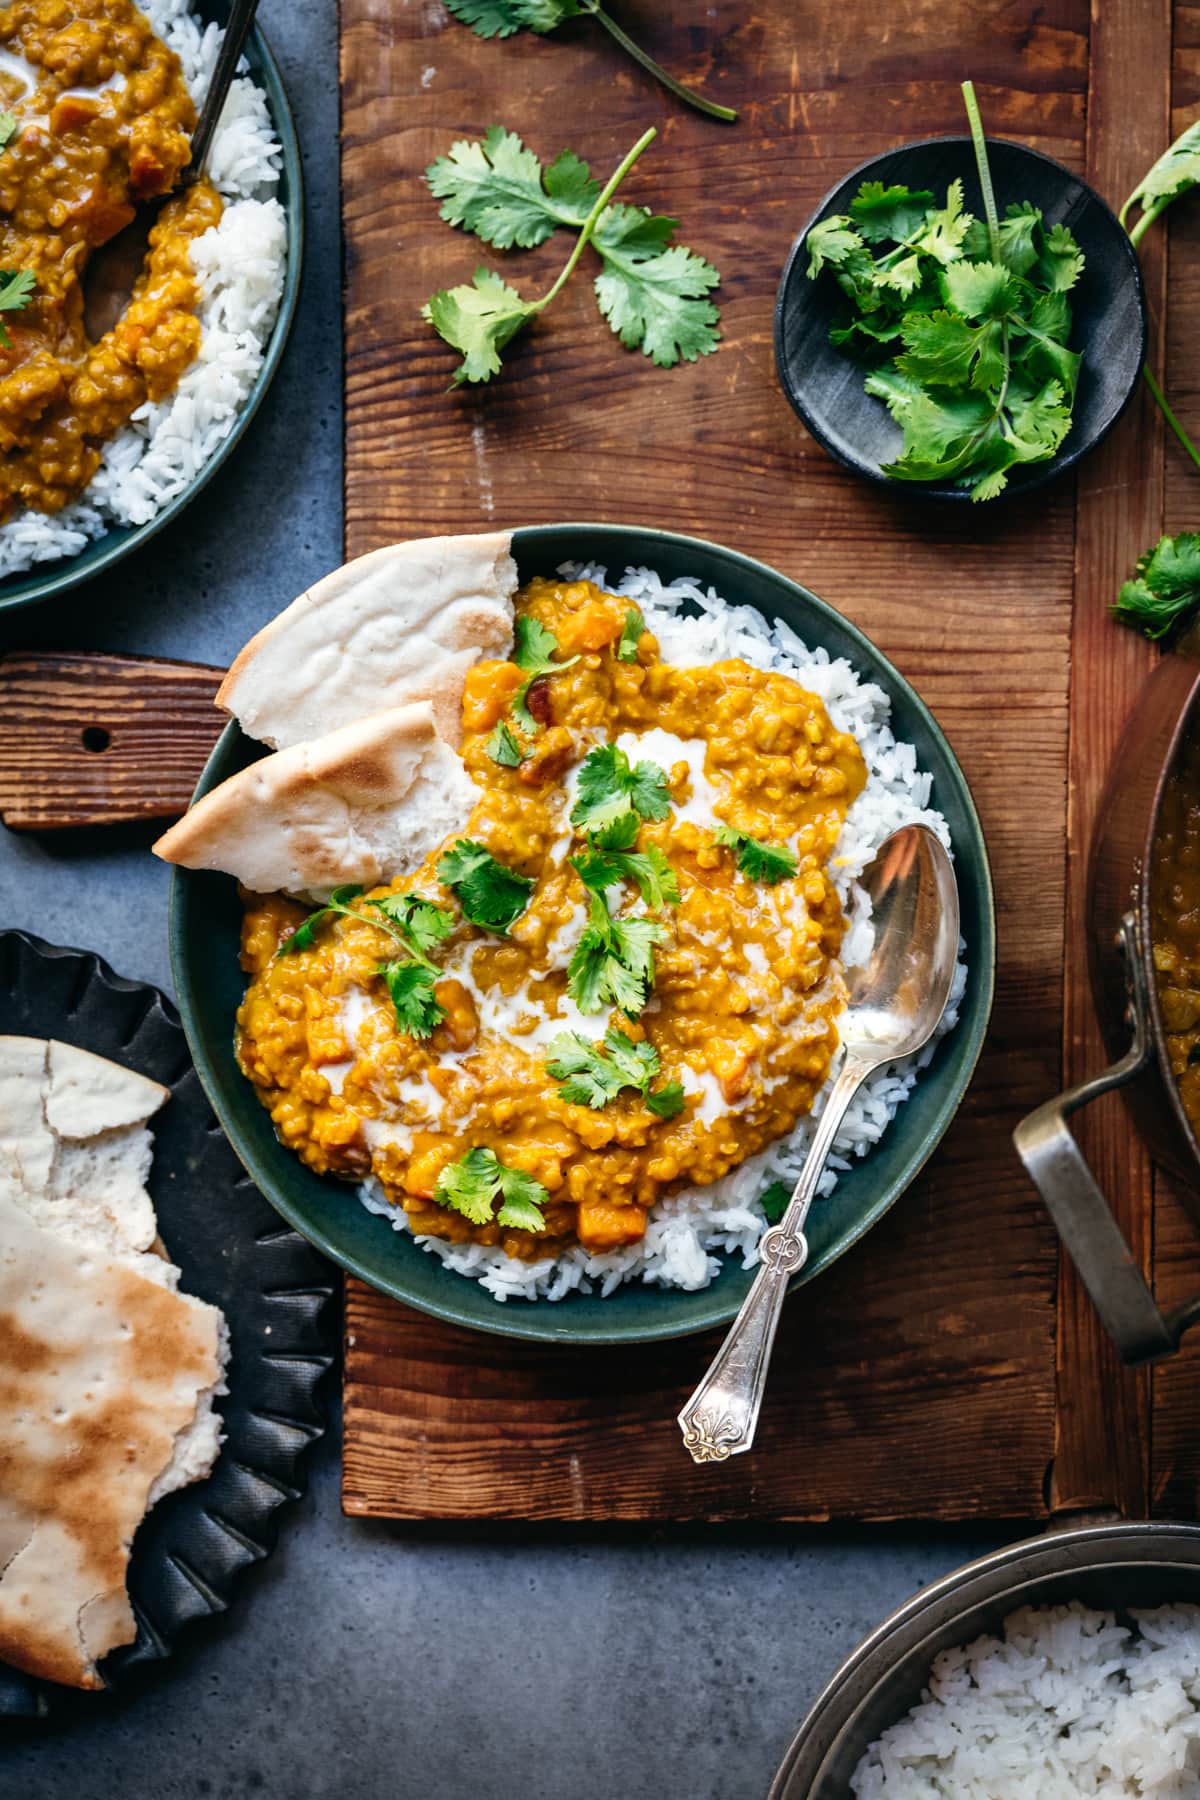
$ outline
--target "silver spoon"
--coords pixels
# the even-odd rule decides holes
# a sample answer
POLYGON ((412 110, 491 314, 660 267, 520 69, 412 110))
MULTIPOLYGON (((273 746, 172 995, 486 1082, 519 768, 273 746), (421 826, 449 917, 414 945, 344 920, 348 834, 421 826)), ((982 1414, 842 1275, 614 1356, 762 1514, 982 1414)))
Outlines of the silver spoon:
MULTIPOLYGON (((96 344, 117 322, 129 304, 133 288, 144 264, 150 233, 164 204, 172 196, 169 192, 140 207, 136 217, 121 231, 96 250, 89 261, 84 275, 84 324, 88 341, 96 344)), ((172 192, 177 193, 194 184, 201 176, 227 95, 257 10, 258 0, 232 0, 227 25, 208 89, 191 140, 191 159, 172 192)))
POLYGON ((867 962, 848 971, 848 1008, 839 1025, 845 1057, 820 1117, 807 1157, 785 1215, 760 1240, 761 1267, 742 1307, 709 1370, 678 1417, 685 1445, 697 1463, 722 1460, 751 1449, 765 1388, 772 1347, 789 1279, 804 1265, 809 1251, 802 1229, 839 1126, 854 1094, 875 1069, 918 1051, 929 1040, 945 1011, 955 970, 959 937, 959 897, 950 858, 939 840, 927 827, 909 824, 887 838, 859 880, 871 901, 874 942, 867 962))

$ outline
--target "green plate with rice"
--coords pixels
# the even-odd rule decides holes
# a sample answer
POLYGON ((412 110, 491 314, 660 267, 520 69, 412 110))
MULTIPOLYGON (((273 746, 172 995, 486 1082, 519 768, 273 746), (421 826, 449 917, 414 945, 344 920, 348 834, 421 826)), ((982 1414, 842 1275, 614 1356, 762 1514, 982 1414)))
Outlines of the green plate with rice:
MULTIPOLYGON (((814 595, 759 562, 709 542, 635 527, 566 523, 518 530, 512 544, 522 583, 570 564, 607 571, 608 584, 643 603, 650 629, 682 634, 692 660, 742 654, 757 662, 768 656, 826 697, 838 724, 857 730, 871 771, 869 809, 855 826, 860 861, 896 825, 934 809, 950 832, 960 893, 965 967, 955 1005, 956 1023, 938 1039, 908 1098, 897 1105, 905 1080, 892 1077, 874 1089, 861 1111, 836 1186, 813 1207, 808 1230, 811 1258, 795 1284, 810 1282, 863 1235, 897 1200, 935 1149, 963 1097, 979 1055, 992 1003, 995 947, 993 898, 984 838, 966 781, 941 730, 914 690, 856 628, 814 595), (691 592, 661 597, 661 584, 691 583, 691 592), (730 615, 714 596, 762 616, 730 615)), ((700 1189, 687 1209, 669 1201, 652 1215, 645 1248, 584 1262, 581 1250, 534 1277, 497 1264, 482 1269, 472 1247, 434 1252, 362 1204, 351 1184, 316 1176, 277 1140, 268 1114, 235 1063, 234 1019, 246 984, 239 965, 241 910, 235 881, 222 875, 175 870, 169 930, 175 983, 193 1058, 216 1113, 249 1174, 283 1217, 336 1262, 404 1303, 461 1326, 524 1338, 599 1343, 650 1341, 713 1328, 733 1318, 753 1279, 743 1260, 762 1227, 757 1195, 777 1175, 793 1171, 804 1152, 780 1145, 726 1177, 720 1192, 700 1189), (690 1291, 654 1280, 700 1281, 715 1266, 711 1279, 690 1291), (534 1285, 551 1294, 569 1287, 563 1299, 521 1297, 534 1285), (624 1272, 629 1277, 606 1294, 601 1290, 624 1272)), ((232 723, 222 735, 196 791, 198 797, 264 753, 232 723)), ((853 834, 842 838, 838 853, 856 854, 853 834)))
MULTIPOLYGON (((239 217, 237 237, 221 241, 240 260, 237 274, 214 268, 209 277, 210 298, 200 312, 232 321, 212 362, 186 372, 178 390, 191 414, 193 437, 185 438, 176 428, 182 415, 156 408, 153 440, 143 452, 126 429, 106 446, 105 462, 82 499, 55 516, 25 513, 0 525, 0 611, 28 606, 74 588, 132 554, 170 523, 223 466, 253 419, 280 362, 297 304, 303 247, 303 190, 299 144, 279 70, 262 33, 254 28, 244 49, 250 80, 266 99, 264 122, 242 88, 242 104, 232 98, 234 140, 228 140, 225 164, 231 172, 226 202, 251 199, 248 183, 234 172, 239 155, 246 170, 257 170, 267 130, 279 147, 278 174, 272 192, 255 184, 262 198, 278 200, 287 236, 280 259, 272 233, 261 235, 263 270, 246 254, 247 236, 255 233, 257 219, 239 217), (98 508, 87 499, 100 484, 113 499, 113 507, 98 508), (6 543, 34 560, 29 568, 15 571, 6 543), (273 316, 266 294, 282 278, 273 316), (230 392, 238 394, 232 424, 225 415, 230 392)), ((141 0, 141 7, 161 37, 179 51, 189 81, 215 57, 216 44, 202 40, 205 27, 225 23, 229 0, 141 0), (186 15, 193 17, 200 30, 192 32, 186 15)), ((217 179, 222 133, 230 128, 232 102, 228 102, 208 166, 217 179)))

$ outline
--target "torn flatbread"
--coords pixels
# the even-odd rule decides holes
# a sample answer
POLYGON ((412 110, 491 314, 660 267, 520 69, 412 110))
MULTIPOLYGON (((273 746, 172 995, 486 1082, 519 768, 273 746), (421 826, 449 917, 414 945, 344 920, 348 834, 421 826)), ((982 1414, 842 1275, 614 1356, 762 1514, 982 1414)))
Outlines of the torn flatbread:
POLYGON ((308 590, 253 638, 237 657, 218 692, 217 703, 233 715, 248 735, 277 749, 296 745, 373 714, 415 701, 429 701, 443 739, 456 748, 462 741, 461 706, 465 674, 482 655, 505 657, 511 649, 517 569, 511 555, 511 532, 423 539, 389 546, 345 564, 308 590))
POLYGON ((124 1584, 130 1549, 139 1521, 160 1496, 209 1472, 220 1450, 220 1419, 212 1402, 222 1389, 228 1337, 220 1309, 176 1292, 179 1270, 149 1247, 157 1243, 157 1222, 144 1184, 152 1150, 146 1121, 168 1095, 161 1085, 71 1045, 27 1037, 0 1037, 0 1659, 41 1677, 87 1688, 104 1685, 96 1665, 110 1650, 133 1639, 137 1627, 124 1584))
POLYGON ((284 892, 322 901, 341 884, 372 886, 416 868, 449 835, 464 826, 479 796, 456 753, 439 737, 429 703, 395 709, 268 756, 209 792, 155 844, 154 851, 168 861, 233 875, 247 888, 260 893, 284 892))

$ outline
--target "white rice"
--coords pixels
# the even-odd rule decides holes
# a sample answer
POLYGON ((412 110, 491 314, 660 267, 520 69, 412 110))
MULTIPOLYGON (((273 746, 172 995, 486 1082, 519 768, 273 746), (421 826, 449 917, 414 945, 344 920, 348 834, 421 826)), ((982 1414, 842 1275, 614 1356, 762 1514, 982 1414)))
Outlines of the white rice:
POLYGON ((1092 1611, 1077 1603, 1046 1609, 1024 1609, 1005 1619, 1002 1639, 989 1635, 938 1656, 920 1704, 869 1747, 850 1781, 855 1800, 1114 1800, 1195 1800, 1200 1793, 1200 1607, 1181 1605, 1132 1613, 1133 1630, 1117 1623, 1112 1613, 1092 1611))
MULTIPOLYGON (((868 904, 854 882, 884 839, 903 823, 924 822, 950 847, 947 823, 929 804, 933 777, 918 769, 914 746, 897 742, 889 726, 890 703, 882 688, 862 680, 846 659, 832 659, 823 648, 810 649, 781 621, 772 626, 750 606, 734 605, 685 578, 666 585, 649 568, 630 569, 614 588, 600 567, 567 566, 562 573, 586 579, 637 602, 666 659, 680 666, 701 665, 732 657, 789 675, 822 699, 836 727, 854 734, 867 764, 868 782, 849 814, 829 866, 851 923, 842 950, 847 967, 863 961, 872 941, 868 904)), ((495 1299, 558 1300, 575 1291, 607 1295, 628 1280, 692 1290, 705 1288, 719 1272, 725 1255, 737 1255, 747 1270, 758 1263, 758 1243, 766 1223, 759 1196, 775 1179, 794 1186, 838 1063, 810 1113, 793 1132, 706 1187, 682 1190, 655 1205, 640 1243, 597 1255, 577 1245, 553 1257, 527 1262, 488 1246, 451 1243, 426 1234, 416 1240, 455 1273, 477 1279, 495 1299)), ((933 1054, 936 1039, 916 1057, 881 1069, 865 1083, 848 1109, 820 1183, 819 1194, 826 1197, 854 1158, 864 1156, 879 1139, 933 1054)), ((389 1202, 373 1177, 358 1191, 365 1207, 407 1231, 407 1215, 389 1202)), ((955 1026, 967 975, 961 961, 937 1038, 955 1026)))
MULTIPOLYGON (((226 203, 221 221, 192 244, 191 255, 200 290, 201 347, 173 393, 161 402, 144 404, 106 445, 96 475, 80 497, 55 515, 26 510, 0 526, 0 578, 75 554, 115 526, 142 526, 189 486, 232 429, 259 372, 282 294, 287 255, 286 218, 276 194, 282 157, 262 90, 244 73, 234 80, 212 146, 206 172, 226 203)), ((190 93, 198 106, 203 101, 223 35, 214 24, 204 26, 188 11, 187 0, 140 0, 141 9, 160 38, 179 56, 190 93)))

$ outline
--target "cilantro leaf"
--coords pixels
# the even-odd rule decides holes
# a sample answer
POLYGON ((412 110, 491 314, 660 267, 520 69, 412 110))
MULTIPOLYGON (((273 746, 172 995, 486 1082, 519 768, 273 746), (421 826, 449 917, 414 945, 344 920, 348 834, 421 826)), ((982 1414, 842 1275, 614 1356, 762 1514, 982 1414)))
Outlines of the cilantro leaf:
POLYGON ((1139 560, 1134 577, 1125 583, 1112 610, 1115 617, 1153 640, 1167 639, 1178 633, 1200 609, 1200 533, 1183 532, 1174 537, 1165 536, 1139 560))
POLYGON ((715 832, 716 842, 736 852, 738 869, 751 880, 773 885, 795 874, 798 864, 796 854, 786 845, 770 844, 727 826, 719 826, 715 832))
POLYGON ((631 811, 648 820, 660 820, 670 812, 671 801, 665 770, 647 759, 631 766, 627 754, 612 742, 590 750, 579 769, 576 802, 570 814, 570 823, 593 832, 631 811))
POLYGON ((539 313, 541 303, 528 303, 498 275, 482 266, 475 270, 472 284, 436 292, 422 310, 422 315, 446 342, 463 354, 463 360, 453 377, 454 386, 466 382, 486 382, 501 369, 500 353, 514 336, 539 313))
POLYGON ((460 838, 438 861, 437 870, 439 883, 453 891, 466 918, 472 923, 503 936, 527 907, 535 882, 499 861, 480 843, 460 838))
POLYGON ((635 882, 645 903, 656 910, 667 904, 678 905, 680 898, 677 878, 666 856, 658 846, 651 845, 643 852, 621 850, 591 849, 569 860, 589 891, 599 892, 624 880, 635 882))
POLYGON ((366 902, 383 914, 398 930, 418 956, 427 958, 430 951, 454 931, 454 918, 434 902, 422 896, 406 892, 387 896, 381 900, 373 900, 366 902))
POLYGON ((815 224, 809 231, 805 243, 809 254, 808 279, 815 279, 824 267, 837 269, 856 259, 871 261, 865 254, 864 240, 846 215, 833 215, 815 224))
POLYGON ((435 972, 424 964, 398 959, 378 966, 379 972, 384 976, 393 1005, 398 1029, 417 1039, 427 1038, 446 1016, 445 1010, 437 1000, 434 991, 435 972))
POLYGON ((362 895, 363 889, 357 885, 346 885, 334 890, 329 900, 325 905, 310 913, 291 936, 283 940, 276 952, 276 956, 300 953, 312 947, 317 929, 331 918, 353 913, 349 901, 362 895))
POLYGON ((718 308, 706 297, 721 279, 712 264, 683 246, 668 242, 678 221, 654 217, 644 210, 627 206, 610 206, 601 218, 592 239, 605 264, 594 285, 601 312, 626 348, 639 348, 661 368, 714 352, 720 340, 718 308))
POLYGON ((544 675, 560 672, 579 662, 578 655, 559 661, 554 660, 560 649, 553 633, 530 615, 524 614, 517 618, 514 630, 514 648, 512 661, 529 676, 514 696, 512 704, 513 714, 521 728, 532 736, 541 730, 540 723, 529 710, 526 698, 533 683, 544 675))
POLYGON ((591 893, 589 923, 580 938, 568 966, 568 993, 585 1015, 601 1011, 606 1004, 614 1005, 633 1018, 643 1010, 654 978, 653 946, 666 936, 664 928, 655 921, 640 917, 613 919, 601 894, 591 893))
POLYGON ((1146 217, 1131 234, 1137 242, 1145 226, 1164 211, 1167 206, 1200 183, 1200 119, 1187 127, 1148 171, 1120 210, 1119 218, 1122 226, 1126 225, 1128 212, 1135 206, 1141 207, 1146 217))
POLYGON ((499 765, 509 767, 517 767, 527 759, 529 753, 522 748, 507 722, 501 721, 495 728, 487 742, 486 748, 488 756, 499 765))
POLYGON ((492 125, 480 141, 460 140, 426 169, 425 178, 434 196, 443 202, 439 214, 446 222, 469 231, 496 248, 531 247, 542 244, 560 224, 579 230, 600 192, 600 184, 592 178, 587 164, 569 151, 563 151, 547 171, 516 134, 492 125))
POLYGON ((468 25, 480 36, 486 38, 510 36, 524 27, 520 0, 445 0, 448 11, 456 18, 468 25))
POLYGON ((792 1197, 792 1189, 783 1182, 778 1180, 768 1185, 759 1197, 759 1202, 769 1225, 777 1224, 782 1218, 792 1197))
POLYGON ((513 1229, 544 1230, 545 1220, 541 1208, 550 1200, 547 1189, 526 1172, 504 1165, 491 1149, 476 1145, 460 1161, 446 1166, 439 1176, 434 1195, 436 1201, 459 1212, 477 1225, 492 1223, 494 1201, 502 1201, 495 1221, 513 1229))
MULTIPOLYGON (((0 269, 0 311, 22 310, 28 305, 36 286, 36 277, 32 271, 24 269, 0 269)), ((0 343, 5 348, 11 348, 11 341, 4 326, 0 322, 0 343)))
POLYGON ((19 129, 19 123, 17 117, 9 111, 0 111, 0 150, 5 149, 19 129))
POLYGON ((645 630, 645 623, 641 613, 636 607, 627 609, 617 652, 618 660, 634 664, 638 659, 638 648, 641 637, 645 630))
POLYGON ((915 191, 900 185, 884 186, 879 180, 863 183, 850 205, 850 216, 862 238, 870 242, 906 240, 922 227, 933 205, 934 195, 927 191, 915 191))
POLYGON ((667 1084, 655 1094, 649 1093, 649 1084, 661 1071, 659 1052, 648 1042, 635 1043, 617 1027, 609 1027, 602 1043, 592 1042, 575 1032, 562 1033, 551 1042, 547 1071, 564 1084, 559 1089, 559 1097, 569 1104, 585 1105, 598 1110, 615 1098, 624 1087, 634 1088, 640 1095, 644 1106, 661 1118, 674 1117, 686 1102, 680 1083, 667 1084))

